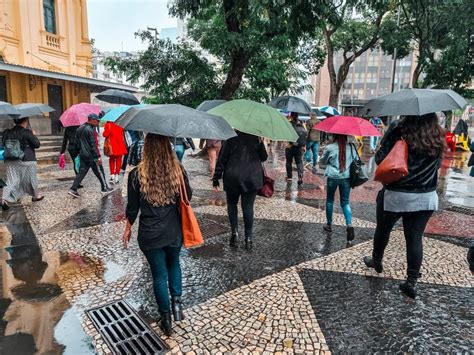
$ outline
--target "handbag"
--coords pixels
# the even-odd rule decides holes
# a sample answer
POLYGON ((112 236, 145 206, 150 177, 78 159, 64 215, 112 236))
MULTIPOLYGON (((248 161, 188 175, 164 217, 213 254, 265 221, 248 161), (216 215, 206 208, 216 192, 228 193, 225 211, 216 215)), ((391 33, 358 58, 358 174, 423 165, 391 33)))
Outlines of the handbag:
POLYGON ((365 164, 361 160, 356 148, 357 157, 353 158, 353 144, 350 144, 351 154, 353 160, 350 165, 349 169, 350 175, 350 185, 352 189, 363 184, 369 180, 367 170, 365 164))
POLYGON ((264 182, 262 188, 257 191, 257 195, 260 196, 268 198, 272 197, 274 193, 274 179, 273 179, 267 175, 266 170, 264 164, 262 164, 264 182))
POLYGON ((188 200, 183 174, 181 174, 180 179, 180 203, 179 205, 181 218, 183 241, 183 245, 187 248, 195 247, 203 244, 204 243, 201 231, 200 230, 198 222, 196 218, 188 200))
POLYGON ((104 142, 104 148, 103 146, 104 155, 108 157, 112 156, 113 155, 112 148, 109 137, 107 137, 104 142))
POLYGON ((66 165, 66 162, 64 153, 59 156, 58 165, 60 169, 64 170, 66 165))
POLYGON ((4 159, 7 160, 22 160, 24 157, 24 152, 21 147, 21 143, 19 140, 15 139, 7 139, 5 140, 4 149, 4 159))
POLYGON ((389 153, 376 169, 375 174, 374 180, 378 181, 385 185, 391 184, 400 181, 404 177, 408 175, 408 146, 406 142, 402 139, 397 141, 389 153))

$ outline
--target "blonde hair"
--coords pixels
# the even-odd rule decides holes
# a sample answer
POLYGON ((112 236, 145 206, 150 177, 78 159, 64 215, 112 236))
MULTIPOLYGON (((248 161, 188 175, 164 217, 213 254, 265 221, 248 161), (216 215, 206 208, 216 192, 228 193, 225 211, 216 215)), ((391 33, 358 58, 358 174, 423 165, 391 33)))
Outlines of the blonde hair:
POLYGON ((179 194, 180 181, 183 170, 175 154, 172 150, 170 142, 168 138, 160 135, 150 133, 146 135, 143 151, 142 159, 138 167, 138 176, 141 192, 145 200, 154 206, 163 206, 168 204, 175 203, 179 194))

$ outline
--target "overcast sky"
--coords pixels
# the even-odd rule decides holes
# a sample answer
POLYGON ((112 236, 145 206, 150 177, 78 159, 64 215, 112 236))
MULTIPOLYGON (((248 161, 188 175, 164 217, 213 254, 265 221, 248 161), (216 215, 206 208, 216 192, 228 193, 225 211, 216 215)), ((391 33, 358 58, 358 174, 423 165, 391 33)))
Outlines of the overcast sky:
POLYGON ((89 37, 95 39, 95 47, 100 50, 105 51, 120 51, 123 45, 123 50, 128 51, 134 51, 146 48, 139 39, 135 39, 134 34, 137 30, 149 27, 154 27, 158 29, 177 26, 177 20, 169 17, 167 6, 168 0, 87 0, 88 8, 89 32, 89 37))

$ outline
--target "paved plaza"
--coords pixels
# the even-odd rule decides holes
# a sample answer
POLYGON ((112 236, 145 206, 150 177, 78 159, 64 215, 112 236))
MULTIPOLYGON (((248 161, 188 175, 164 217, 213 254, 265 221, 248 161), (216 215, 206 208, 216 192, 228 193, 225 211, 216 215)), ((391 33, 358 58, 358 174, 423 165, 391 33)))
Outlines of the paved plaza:
MULTIPOLYGON (((61 171, 47 161, 39 166, 39 181, 46 200, 35 204, 28 200, 1 215, 0 256, 2 296, 0 300, 0 354, 61 353, 78 354, 111 353, 106 343, 84 311, 117 300, 125 299, 163 339, 172 353, 206 354, 247 353, 392 353, 474 353, 474 276, 469 272, 466 258, 467 248, 474 240, 474 179, 469 177, 463 164, 468 154, 449 154, 444 158, 439 190, 441 210, 435 214, 427 229, 424 241, 424 258, 419 296, 415 302, 403 297, 398 289, 399 281, 404 279, 406 266, 404 238, 400 226, 393 232, 384 263, 384 271, 381 275, 363 265, 362 256, 370 255, 375 224, 375 197, 381 186, 371 181, 352 191, 352 205, 356 238, 352 246, 346 243, 344 221, 340 208, 336 208, 334 233, 328 236, 321 228, 325 222, 324 199, 324 178, 321 172, 306 170, 304 185, 299 188, 295 180, 288 185, 285 179, 282 151, 275 146, 266 167, 271 175, 277 179, 275 196, 269 199, 258 198, 255 207, 255 248, 250 252, 243 249, 243 240, 237 250, 228 246, 228 226, 224 193, 212 191, 206 161, 188 156, 184 161, 194 192, 192 204, 200 222, 205 238, 205 246, 182 252, 185 321, 174 323, 174 336, 165 338, 156 322, 158 315, 151 286, 151 275, 134 237, 128 250, 123 249, 120 239, 124 228, 126 189, 118 189, 103 198, 94 176, 88 176, 81 199, 74 199, 66 194, 73 177, 72 169, 61 171)), ((373 170, 373 158, 366 156, 367 165, 373 170)))

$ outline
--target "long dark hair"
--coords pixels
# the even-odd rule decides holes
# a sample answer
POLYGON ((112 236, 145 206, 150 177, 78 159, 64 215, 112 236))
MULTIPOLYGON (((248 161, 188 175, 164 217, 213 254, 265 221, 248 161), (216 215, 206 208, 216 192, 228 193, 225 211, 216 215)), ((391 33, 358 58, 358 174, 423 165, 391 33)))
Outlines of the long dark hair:
POLYGON ((347 136, 345 135, 334 135, 334 142, 337 142, 338 146, 338 151, 339 151, 338 155, 339 167, 341 173, 343 173, 346 169, 346 154, 347 136))
POLYGON ((442 155, 445 148, 444 129, 439 125, 437 116, 434 112, 420 116, 406 116, 401 120, 399 125, 403 139, 407 142, 411 150, 418 154, 425 154, 434 157, 442 155))

